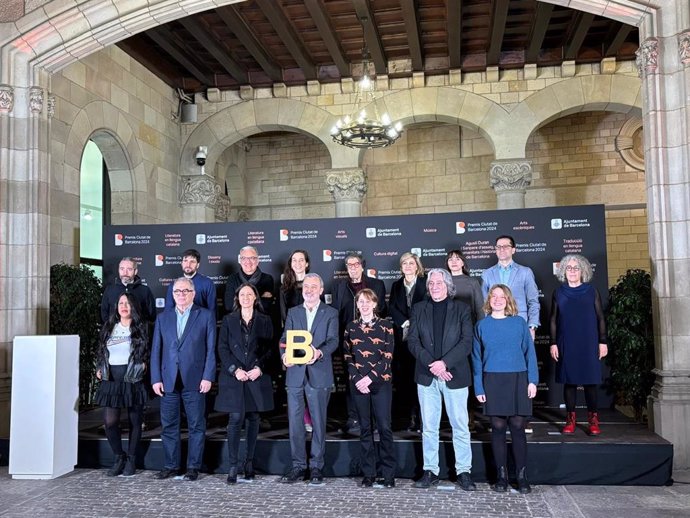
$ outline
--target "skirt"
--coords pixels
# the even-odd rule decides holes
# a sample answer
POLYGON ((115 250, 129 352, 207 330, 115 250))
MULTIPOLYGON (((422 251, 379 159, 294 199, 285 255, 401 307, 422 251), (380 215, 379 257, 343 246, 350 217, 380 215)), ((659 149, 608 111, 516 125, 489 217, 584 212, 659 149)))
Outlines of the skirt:
POLYGON ((532 416, 532 401, 527 395, 528 380, 526 371, 520 372, 484 372, 483 378, 486 400, 484 404, 484 415, 489 416, 532 416))
POLYGON ((130 383, 122 381, 127 371, 127 365, 109 366, 110 374, 110 380, 104 380, 99 383, 95 399, 96 404, 103 407, 120 408, 127 408, 144 405, 148 399, 148 395, 145 384, 141 381, 134 383, 130 383))

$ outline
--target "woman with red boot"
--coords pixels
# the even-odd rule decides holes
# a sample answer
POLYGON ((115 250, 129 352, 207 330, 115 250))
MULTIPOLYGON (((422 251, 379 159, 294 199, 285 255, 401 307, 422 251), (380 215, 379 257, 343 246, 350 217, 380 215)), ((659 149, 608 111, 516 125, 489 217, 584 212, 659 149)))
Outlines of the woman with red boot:
POLYGON ((593 275, 592 266, 586 258, 580 255, 567 255, 561 260, 556 276, 563 284, 553 292, 550 329, 551 341, 550 354, 557 363, 556 382, 564 384, 564 398, 567 412, 566 423, 561 433, 574 434, 576 427, 576 414, 575 410, 578 386, 583 386, 588 413, 588 434, 598 436, 601 432, 599 422, 597 399, 597 390, 602 378, 601 361, 608 353, 605 320, 599 293, 589 282, 593 275))

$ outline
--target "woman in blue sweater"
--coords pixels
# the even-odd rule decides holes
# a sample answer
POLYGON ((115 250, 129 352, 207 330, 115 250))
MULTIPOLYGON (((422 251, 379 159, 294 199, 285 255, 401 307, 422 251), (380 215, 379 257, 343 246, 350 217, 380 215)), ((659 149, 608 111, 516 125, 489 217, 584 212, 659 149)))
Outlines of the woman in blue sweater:
POLYGON ((506 428, 510 428, 517 477, 518 489, 521 493, 529 493, 531 489, 526 477, 526 459, 527 447, 525 428, 532 411, 532 399, 536 394, 538 379, 536 353, 529 329, 524 319, 518 316, 518 309, 510 289, 501 283, 491 287, 483 309, 488 316, 476 324, 472 356, 475 394, 479 402, 484 404, 484 414, 490 416, 492 429, 492 449, 498 473, 498 479, 493 489, 498 492, 506 492, 508 488, 506 428))

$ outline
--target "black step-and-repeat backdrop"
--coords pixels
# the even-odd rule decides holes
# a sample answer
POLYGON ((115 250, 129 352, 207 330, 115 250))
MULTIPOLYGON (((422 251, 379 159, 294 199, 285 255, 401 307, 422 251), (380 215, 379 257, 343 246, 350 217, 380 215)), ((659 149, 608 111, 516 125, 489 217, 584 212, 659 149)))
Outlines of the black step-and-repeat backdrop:
MULTIPOLYGON (((548 353, 548 330, 551 296, 558 283, 553 273, 557 263, 566 253, 583 253, 592 263, 596 272, 593 282, 605 301, 608 295, 604 205, 597 205, 400 216, 223 223, 108 226, 104 232, 104 282, 111 282, 116 278, 119 259, 128 255, 140 261, 139 275, 152 290, 158 307, 162 309, 168 284, 181 275, 181 254, 185 249, 196 248, 202 255, 200 272, 210 277, 217 285, 220 309, 227 277, 239 269, 238 250, 249 243, 259 250, 261 270, 274 276, 277 291, 283 269, 289 255, 295 249, 305 249, 311 257, 311 270, 324 277, 326 302, 330 302, 330 292, 334 279, 348 277, 343 260, 350 250, 360 252, 366 260, 366 273, 385 281, 388 292, 393 281, 400 277, 399 256, 408 250, 419 255, 425 268, 444 267, 446 251, 459 248, 466 254, 471 276, 480 276, 483 270, 496 263, 494 246, 496 237, 503 234, 513 235, 517 244, 516 262, 531 267, 540 290, 541 327, 538 331, 537 344, 541 381, 536 404, 552 406, 562 403, 561 386, 554 383, 554 367, 548 353)), ((343 372, 338 372, 338 385, 342 388, 344 381, 343 372)), ((610 402, 610 397, 602 393, 602 407, 610 402)))

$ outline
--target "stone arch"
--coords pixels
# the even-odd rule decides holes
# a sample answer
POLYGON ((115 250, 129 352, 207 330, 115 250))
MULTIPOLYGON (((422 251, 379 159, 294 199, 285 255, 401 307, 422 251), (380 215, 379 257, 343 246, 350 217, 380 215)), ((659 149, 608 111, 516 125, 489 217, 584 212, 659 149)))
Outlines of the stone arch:
POLYGON ((146 190, 146 184, 143 157, 133 129, 124 115, 111 104, 101 101, 95 101, 85 106, 77 115, 72 123, 65 148, 64 162, 65 174, 79 175, 83 151, 88 141, 93 140, 99 147, 107 166, 111 190, 111 224, 129 224, 137 222, 136 209, 137 190, 146 190))
POLYGON ((248 136, 263 132, 280 130, 302 133, 318 140, 328 149, 331 159, 331 167, 336 168, 357 167, 359 160, 359 152, 334 143, 330 135, 330 130, 336 120, 332 114, 311 104, 289 98, 273 98, 246 101, 227 108, 213 115, 198 125, 189 136, 182 149, 180 159, 180 174, 198 174, 198 169, 194 157, 196 148, 200 146, 208 146, 206 169, 213 170, 216 162, 225 149, 248 136))
POLYGON ((583 111, 609 111, 630 114, 641 118, 642 111, 642 99, 641 82, 637 77, 620 75, 599 75, 571 78, 552 85, 532 95, 520 103, 510 114, 505 122, 512 128, 510 132, 496 132, 496 159, 506 158, 524 157, 526 145, 530 136, 539 128, 558 118, 583 111))

